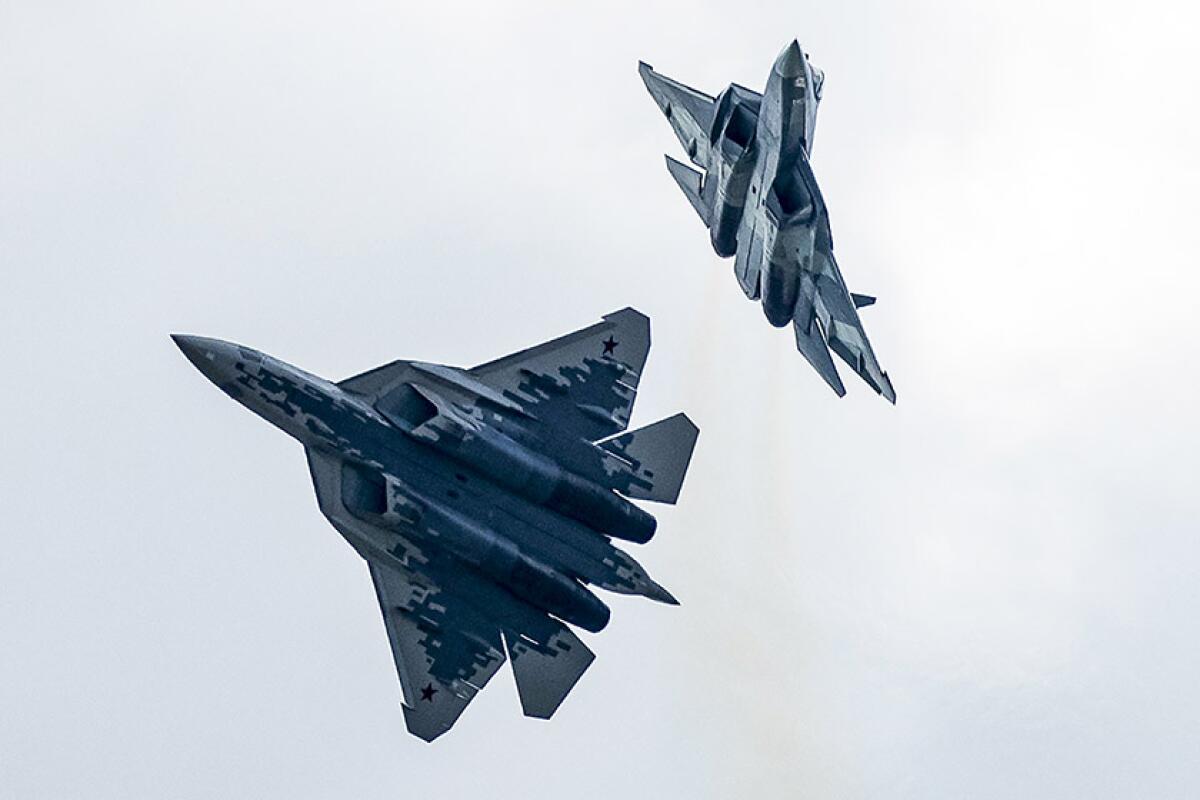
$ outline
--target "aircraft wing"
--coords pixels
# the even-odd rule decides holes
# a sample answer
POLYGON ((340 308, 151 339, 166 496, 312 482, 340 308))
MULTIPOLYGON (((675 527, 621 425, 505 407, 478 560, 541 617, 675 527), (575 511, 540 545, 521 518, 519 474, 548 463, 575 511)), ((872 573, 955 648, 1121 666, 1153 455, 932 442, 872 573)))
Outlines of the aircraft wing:
POLYGON ((834 351, 869 385, 894 404, 896 400, 893 386, 877 360, 860 319, 857 309, 875 303, 874 297, 849 292, 833 254, 833 245, 825 203, 808 158, 802 153, 795 163, 796 174, 812 194, 814 207, 819 215, 816 245, 811 271, 802 272, 800 290, 793 320, 797 348, 840 397, 846 393, 828 351, 834 351))
POLYGON ((874 353, 861 322, 854 299, 845 284, 833 254, 825 253, 829 269, 821 273, 816 279, 818 301, 817 309, 829 346, 865 381, 894 405, 896 399, 895 391, 886 372, 881 367, 874 353))
POLYGON ((465 586, 466 594, 441 589, 417 577, 374 562, 369 564, 403 693, 403 709, 408 731, 429 742, 451 728, 470 702, 505 662, 505 650, 512 661, 514 677, 525 716, 549 719, 593 661, 595 656, 565 625, 483 585, 465 586))
POLYGON ((404 717, 410 732, 428 742, 450 729, 468 704, 506 660, 499 627, 459 599, 437 588, 412 581, 399 570, 368 562, 402 688, 404 717))
MULTIPOLYGON (((429 742, 451 728, 468 704, 503 664, 508 651, 525 715, 549 719, 591 663, 594 655, 564 624, 514 599, 507 591, 457 563, 439 549, 421 545, 397 534, 390 534, 386 553, 358 551, 368 562, 402 690, 404 715, 409 732, 429 742)), ((341 460, 309 448, 307 455, 321 510, 337 530, 352 542, 373 538, 361 534, 371 526, 347 512, 342 498, 355 489, 344 485, 345 472, 341 460)))
POLYGON ((471 369, 469 375, 515 402, 530 414, 559 429, 573 431, 592 442, 624 430, 628 425, 640 378, 650 347, 649 319, 631 307, 604 316, 602 322, 567 335, 471 369))
POLYGON ((410 361, 394 361, 339 382, 339 387, 375 400, 405 381, 428 372, 468 388, 497 404, 527 413, 557 428, 593 441, 624 431, 628 425, 640 376, 650 348, 649 319, 637 311, 629 307, 604 316, 602 322, 476 367, 467 371, 410 361))
MULTIPOLYGON (((450 729, 472 698, 505 662, 499 626, 458 597, 445 590, 440 579, 447 571, 438 551, 418 544, 395 533, 379 544, 387 553, 358 551, 368 562, 402 688, 404 714, 409 731, 428 742, 450 729)), ((340 459, 310 448, 306 450, 319 506, 331 523, 352 543, 378 539, 363 532, 373 530, 369 524, 349 513, 342 499, 356 492, 340 459)))
POLYGON ((887 374, 878 363, 856 308, 874 303, 874 298, 862 295, 852 295, 847 289, 835 259, 831 251, 818 251, 814 258, 815 274, 805 274, 802 278, 801 296, 798 302, 793 324, 798 349, 840 397, 845 391, 829 356, 829 349, 836 353, 869 385, 894 404, 896 400, 895 391, 887 374))
POLYGON ((648 64, 639 62, 639 72, 649 92, 670 123, 676 135, 695 165, 707 168, 710 162, 710 136, 715 114, 715 101, 713 97, 659 74, 648 64))

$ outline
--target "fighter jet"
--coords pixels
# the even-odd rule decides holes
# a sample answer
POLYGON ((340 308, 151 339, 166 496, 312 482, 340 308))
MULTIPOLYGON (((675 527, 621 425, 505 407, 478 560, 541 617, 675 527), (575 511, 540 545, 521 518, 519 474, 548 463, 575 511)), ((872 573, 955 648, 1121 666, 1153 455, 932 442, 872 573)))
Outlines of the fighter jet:
POLYGON ((699 172, 667 156, 667 168, 709 230, 713 249, 722 257, 735 256, 734 272, 746 296, 761 303, 768 321, 776 327, 793 326, 798 349, 839 397, 846 392, 828 351, 832 349, 873 388, 894 404, 896 392, 876 359, 856 309, 876 302, 874 297, 849 293, 835 260, 828 213, 809 161, 824 77, 793 40, 779 56, 771 70, 763 95, 733 83, 715 98, 665 77, 644 62, 639 64, 639 74, 699 172))
POLYGON ((211 338, 177 335, 172 337, 189 360, 224 392, 304 445, 321 512, 367 563, 382 612, 402 690, 404 714, 409 731, 428 742, 450 729, 469 702, 509 657, 524 714, 549 719, 595 657, 567 625, 598 633, 609 622, 610 610, 587 586, 678 604, 612 537, 643 544, 656 532, 656 518, 625 498, 675 503, 699 432, 683 413, 626 433, 650 341, 649 318, 629 308, 605 316, 601 323, 469 370, 415 361, 396 361, 335 384, 249 348, 211 338))

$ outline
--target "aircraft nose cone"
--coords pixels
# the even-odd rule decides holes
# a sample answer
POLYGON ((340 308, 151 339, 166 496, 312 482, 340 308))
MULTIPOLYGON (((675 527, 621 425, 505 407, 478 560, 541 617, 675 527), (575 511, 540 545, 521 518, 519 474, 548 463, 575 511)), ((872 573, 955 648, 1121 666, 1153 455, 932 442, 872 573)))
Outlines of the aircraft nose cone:
POLYGON ((795 78, 804 74, 804 55, 797 40, 793 40, 780 54, 775 62, 774 69, 782 78, 795 78))
POLYGON ((172 334, 171 338, 193 365, 214 383, 221 386, 232 379, 236 357, 234 346, 224 341, 205 337, 177 334, 172 334))

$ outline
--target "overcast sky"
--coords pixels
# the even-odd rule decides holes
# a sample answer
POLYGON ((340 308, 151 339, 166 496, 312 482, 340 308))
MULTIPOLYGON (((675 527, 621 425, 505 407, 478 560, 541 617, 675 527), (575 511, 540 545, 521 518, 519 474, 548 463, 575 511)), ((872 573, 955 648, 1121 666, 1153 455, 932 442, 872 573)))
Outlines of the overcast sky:
POLYGON ((6 422, 0 471, 0 797, 419 797, 1194 798, 1200 770, 1200 576, 1197 513, 1198 203, 1200 121, 1193 18, 1183 3, 1037 2, 522 3, 0 2, 0 418, 6 422), (166 336, 173 330, 234 339, 336 380, 401 356, 468 366, 588 324, 627 304, 652 316, 654 342, 633 424, 685 409, 703 430, 679 507, 660 510, 660 535, 634 553, 683 603, 678 609, 611 595, 612 625, 586 640, 599 657, 551 722, 524 719, 507 668, 433 746, 406 734, 388 645, 365 566, 318 513, 300 446, 225 398, 185 361, 166 336), (778 50, 795 36, 828 75, 813 155, 849 287, 880 298, 863 319, 900 398, 894 409, 844 369, 849 395, 839 401, 743 295, 661 163, 679 147, 636 75, 637 60, 714 94, 732 80, 760 89, 778 50))

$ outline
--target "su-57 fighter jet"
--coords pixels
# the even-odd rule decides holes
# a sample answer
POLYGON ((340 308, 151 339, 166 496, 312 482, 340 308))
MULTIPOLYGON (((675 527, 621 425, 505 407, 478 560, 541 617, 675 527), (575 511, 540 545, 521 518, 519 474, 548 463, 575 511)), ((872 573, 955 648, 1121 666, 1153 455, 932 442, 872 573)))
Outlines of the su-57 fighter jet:
POLYGON ((382 611, 402 689, 408 731, 429 742, 446 731, 509 656, 524 714, 549 719, 595 656, 564 623, 594 632, 605 628, 611 611, 586 585, 674 604, 676 600, 609 538, 645 543, 654 534, 657 520, 625 497, 675 503, 699 432, 683 413, 625 433, 650 343, 649 319, 627 308, 590 327, 470 370, 399 360, 336 384, 245 347, 213 339, 179 335, 172 337, 190 361, 225 393, 304 444, 321 512, 367 562, 382 611))
POLYGON ((747 297, 761 302, 769 322, 777 327, 793 324, 798 349, 840 397, 846 393, 829 353, 830 347, 879 393, 894 403, 896 393, 874 355, 856 309, 874 303, 874 297, 849 293, 834 257, 828 213, 809 161, 824 74, 812 65, 795 40, 777 58, 762 95, 733 83, 715 98, 660 75, 644 62, 638 66, 642 79, 673 128, 693 164, 702 169, 703 174, 668 156, 667 168, 710 231, 712 244, 718 256, 735 256, 735 273, 747 297))

